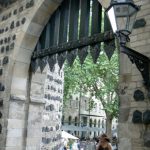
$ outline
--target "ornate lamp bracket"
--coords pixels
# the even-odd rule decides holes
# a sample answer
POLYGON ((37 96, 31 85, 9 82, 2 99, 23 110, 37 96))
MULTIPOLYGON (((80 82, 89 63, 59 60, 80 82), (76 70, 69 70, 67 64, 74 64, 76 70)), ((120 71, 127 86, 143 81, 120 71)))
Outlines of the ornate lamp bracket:
POLYGON ((124 54, 128 55, 129 58, 132 63, 136 65, 136 66, 140 72, 143 78, 145 87, 146 87, 149 93, 150 93, 150 59, 146 56, 138 52, 133 50, 134 49, 129 48, 124 45, 121 45, 121 52, 126 53, 124 54))

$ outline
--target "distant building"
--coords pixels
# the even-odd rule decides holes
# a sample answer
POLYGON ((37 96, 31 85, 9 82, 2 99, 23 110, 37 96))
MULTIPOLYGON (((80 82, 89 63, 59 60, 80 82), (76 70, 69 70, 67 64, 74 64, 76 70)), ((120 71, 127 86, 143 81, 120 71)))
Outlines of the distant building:
POLYGON ((92 100, 89 100, 89 97, 83 96, 82 95, 81 99, 79 95, 73 95, 75 96, 71 96, 69 101, 65 103, 63 108, 62 125, 62 129, 72 134, 81 138, 88 138, 86 137, 93 138, 98 136, 102 133, 105 132, 106 117, 105 113, 102 108, 102 105, 100 101, 96 99, 92 100), (94 106, 92 107, 94 108, 89 109, 90 105, 94 106))

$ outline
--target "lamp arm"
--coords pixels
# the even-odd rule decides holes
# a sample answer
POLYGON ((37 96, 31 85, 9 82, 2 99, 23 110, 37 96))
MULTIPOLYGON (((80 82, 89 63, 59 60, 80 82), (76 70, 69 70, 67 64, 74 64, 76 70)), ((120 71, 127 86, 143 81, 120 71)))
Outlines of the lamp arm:
POLYGON ((146 56, 130 48, 125 46, 126 45, 121 45, 120 50, 121 48, 121 52, 126 54, 126 56, 127 54, 129 58, 132 63, 136 65, 136 66, 140 72, 143 78, 145 87, 146 87, 150 94, 150 59, 146 56))
MULTIPOLYGON (((127 42, 130 42, 130 40, 129 36, 124 34, 123 32, 119 31, 118 30, 115 34, 117 38, 119 41, 120 45, 125 46, 127 42)), ((130 32, 129 33, 130 35, 130 32)))

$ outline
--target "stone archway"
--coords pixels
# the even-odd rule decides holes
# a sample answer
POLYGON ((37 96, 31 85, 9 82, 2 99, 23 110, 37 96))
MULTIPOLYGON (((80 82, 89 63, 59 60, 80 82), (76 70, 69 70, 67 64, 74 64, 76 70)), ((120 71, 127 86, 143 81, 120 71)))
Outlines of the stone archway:
MULTIPOLYGON (((0 77, 1 79, 2 85, 5 85, 5 88, 1 88, 1 98, 4 102, 3 105, 2 114, 3 120, 1 120, 2 130, 2 135, 0 138, 1 141, 0 146, 2 149, 13 150, 36 149, 36 147, 29 147, 34 145, 38 145, 39 138, 29 138, 34 136, 32 135, 30 137, 31 130, 27 131, 26 127, 29 122, 34 120, 36 118, 30 118, 29 112, 34 113, 41 110, 43 106, 42 102, 31 104, 30 101, 30 92, 28 91, 31 84, 36 85, 40 77, 39 89, 31 88, 31 94, 37 93, 38 89, 43 90, 43 75, 45 78, 45 73, 41 74, 38 72, 34 75, 31 82, 31 73, 29 76, 29 71, 30 59, 35 46, 42 31, 50 16, 55 10, 61 4, 62 0, 48 0, 24 1, 26 0, 19 1, 19 0, 4 9, 1 9, 1 39, 6 39, 6 37, 16 35, 16 38, 14 37, 15 44, 13 49, 13 45, 9 46, 14 50, 5 54, 1 54, 1 61, 4 64, 0 66, 3 70, 3 76, 0 77), (5 60, 5 56, 8 56, 5 60), (32 143, 30 146, 30 141, 32 143)), ((142 79, 139 73, 135 67, 133 67, 126 56, 121 56, 123 62, 120 62, 122 70, 120 87, 124 94, 119 97, 122 99, 121 108, 121 120, 119 128, 121 132, 120 133, 120 145, 122 145, 121 150, 127 149, 130 150, 138 149, 140 150, 144 148, 148 150, 149 148, 144 147, 142 125, 136 125, 132 124, 132 114, 135 108, 140 109, 143 111, 147 108, 147 103, 142 103, 138 104, 130 100, 135 89, 140 89, 145 92, 142 84, 142 79), (130 131, 135 131, 132 135, 130 131), (130 106, 134 109, 131 110, 130 106), (132 77, 136 77, 133 80, 132 77)), ((131 45, 140 51, 144 48, 144 53, 149 54, 149 41, 148 41, 150 29, 149 30, 149 23, 145 28, 134 30, 133 35, 131 38, 132 42, 131 45)), ((139 18, 144 17, 149 20, 149 1, 145 0, 141 2, 143 5, 142 10, 138 17, 139 18)), ((111 0, 99 0, 99 1, 105 9, 111 0)), ((149 126, 145 130, 147 137, 150 135, 149 126)), ((42 97, 43 96, 39 91, 39 95, 42 97)), ((40 115, 36 116, 38 120, 40 115)), ((1 52, 3 47, 1 46, 1 52)), ((146 142, 149 140, 146 138, 146 142)), ((29 128, 33 129, 34 127, 29 128)), ((8 50, 8 46, 6 49, 8 50)))
MULTIPOLYGON (((60 5, 61 1, 53 0, 42 0, 36 1, 30 0, 32 1, 18 1, 12 4, 6 9, 2 8, 2 12, 1 17, 3 18, 1 27, 6 27, 8 24, 8 31, 7 35, 13 38, 14 43, 13 44, 12 51, 6 54, 8 61, 3 67, 3 72, 2 83, 5 84, 5 91, 1 93, 1 97, 4 102, 4 108, 2 111, 3 122, 2 123, 2 134, 0 146, 3 149, 12 149, 10 150, 16 149, 20 150, 27 149, 37 149, 37 145, 39 145, 39 135, 35 138, 32 132, 33 127, 29 126, 30 122, 40 118, 40 113, 35 111, 40 111, 43 107, 43 102, 31 103, 31 98, 29 89, 30 87, 32 95, 43 88, 44 80, 43 75, 38 72, 32 76, 32 82, 31 79, 31 75, 29 71, 30 61, 32 53, 40 35, 44 27, 48 20, 51 15, 55 10, 60 5), (31 84, 37 83, 38 79, 39 84, 37 89, 32 90, 31 84), (35 119, 31 117, 33 113, 39 115, 35 115, 35 119), (41 79, 39 83, 39 78, 41 79), (7 15, 11 15, 8 17, 7 15), (13 18, 10 17, 13 16, 13 18)), ((5 38, 7 34, 3 33, 1 39, 5 38)), ((43 94, 39 93, 40 96, 43 96, 43 94)))
MULTIPOLYGON (((8 13, 6 11, 15 13, 20 12, 14 18, 14 20, 21 19, 23 20, 25 17, 25 25, 20 26, 16 29, 11 29, 10 34, 16 34, 16 39, 15 43, 14 50, 9 56, 9 62, 8 66, 4 68, 4 73, 9 75, 4 80, 6 86, 6 90, 3 98, 7 100, 6 107, 9 109, 5 109, 5 115, 6 113, 5 119, 3 127, 5 123, 5 128, 3 128, 3 132, 4 136, 3 142, 0 146, 9 149, 19 149, 17 150, 26 149, 37 149, 37 146, 39 146, 39 141, 41 138, 41 136, 37 137, 33 134, 30 133, 34 131, 37 132, 37 130, 34 130, 35 126, 30 126, 30 122, 34 122, 37 119, 41 119, 41 111, 43 107, 43 102, 34 99, 34 94, 39 95, 42 99, 43 93, 42 94, 44 84, 44 80, 46 76, 45 71, 42 75, 38 70, 33 76, 32 74, 32 80, 29 70, 31 56, 35 46, 42 31, 49 18, 57 8, 61 4, 62 0, 42 0, 34 1, 32 0, 28 2, 24 1, 22 2, 18 1, 8 7, 8 10, 4 9, 3 11, 4 15, 8 13), (39 115, 34 115, 34 119, 31 115, 35 113, 39 112, 39 115), (24 10, 22 15, 21 12, 22 6, 24 10), (17 131, 18 135, 14 135, 17 131)), ((13 19, 9 18, 4 24, 12 24, 13 19)), ((39 120, 39 127, 41 123, 39 120)))

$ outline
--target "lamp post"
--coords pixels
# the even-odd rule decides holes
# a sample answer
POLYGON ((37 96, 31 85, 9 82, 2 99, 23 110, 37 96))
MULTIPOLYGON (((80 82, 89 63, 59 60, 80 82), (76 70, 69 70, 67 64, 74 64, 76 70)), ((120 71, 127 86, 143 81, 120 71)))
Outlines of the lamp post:
POLYGON ((129 40, 128 35, 131 34, 133 26, 134 25, 137 13, 139 11, 139 7, 133 3, 133 0, 111 0, 110 6, 107 8, 106 12, 111 24, 113 31, 118 38, 119 38, 120 42, 120 44, 124 44, 129 40))
POLYGON ((150 96, 150 75, 149 71, 150 67, 150 59, 142 54, 137 52, 134 50, 126 46, 126 43, 130 41, 129 36, 131 34, 136 18, 137 13, 140 9, 140 7, 134 4, 133 0, 111 0, 110 6, 106 9, 106 13, 109 19, 114 33, 118 39, 120 44, 120 49, 123 53, 127 54, 132 63, 135 63, 136 66, 140 72, 143 78, 145 87, 146 87, 149 93, 148 95, 150 96))

